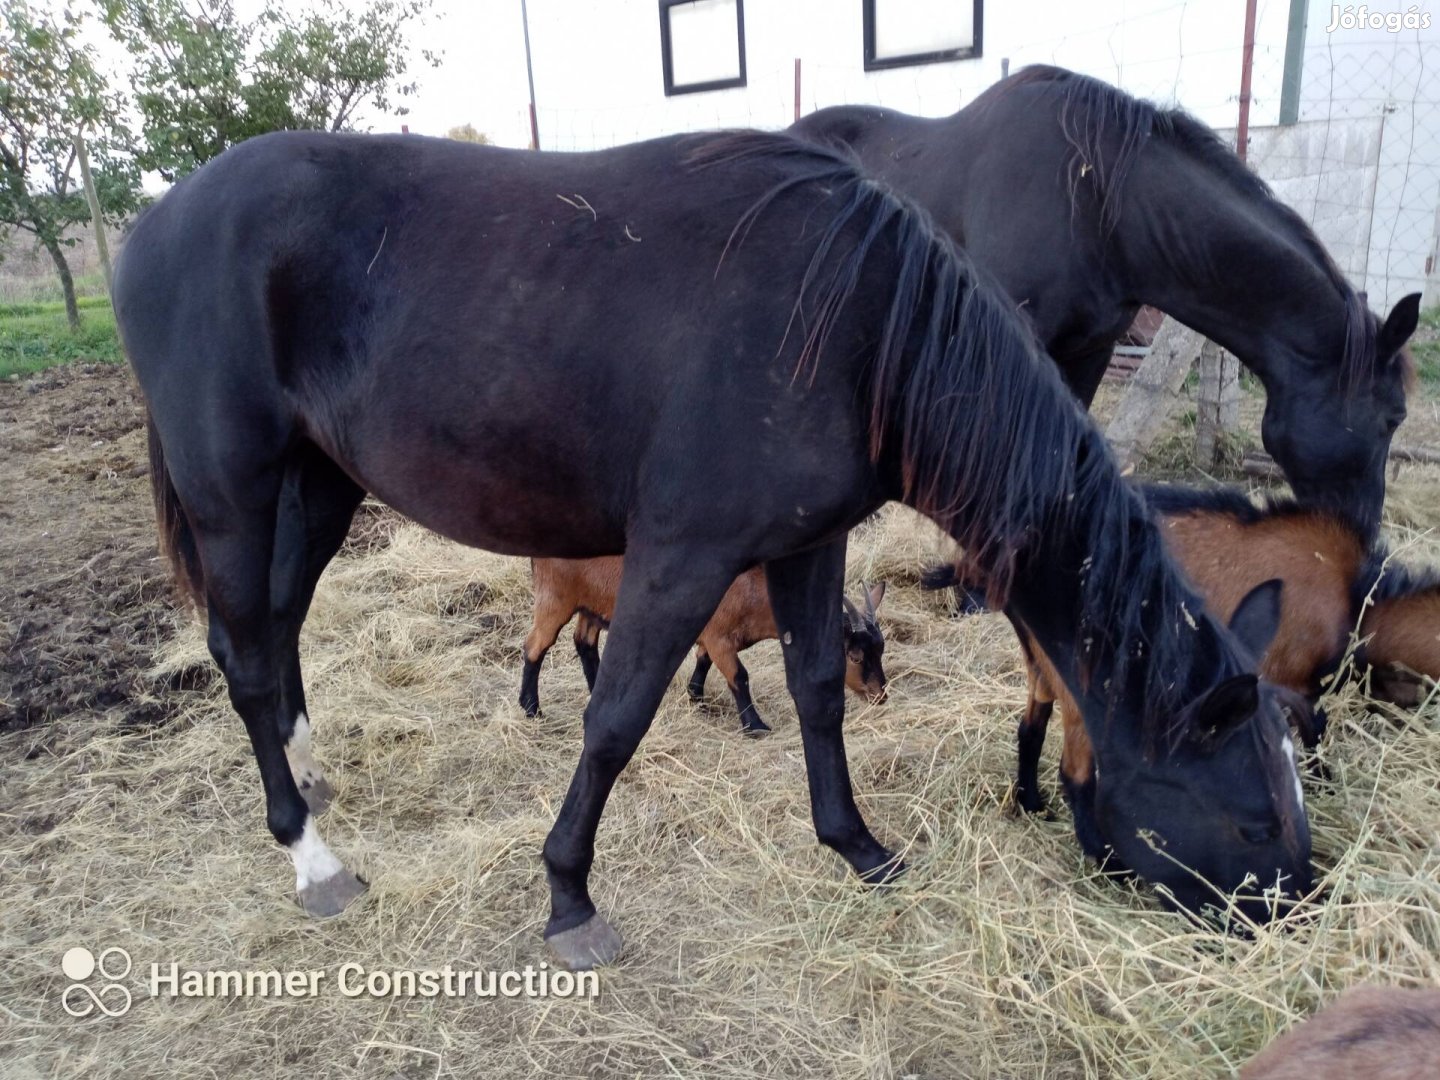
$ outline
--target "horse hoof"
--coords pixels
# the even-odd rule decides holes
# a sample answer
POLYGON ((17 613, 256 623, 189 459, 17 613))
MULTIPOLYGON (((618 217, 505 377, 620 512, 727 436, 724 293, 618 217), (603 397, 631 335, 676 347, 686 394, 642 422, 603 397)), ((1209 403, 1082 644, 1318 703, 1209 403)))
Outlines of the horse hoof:
POLYGON ((863 882, 871 886, 883 886, 893 884, 907 872, 908 867, 898 855, 890 858, 866 871, 860 875, 863 882))
POLYGON ((571 971, 586 971, 597 965, 612 964, 620 954, 623 944, 622 938, 600 914, 596 913, 583 924, 547 937, 546 942, 552 956, 559 965, 571 971))
POLYGON ((319 816, 331 805, 335 792, 325 776, 321 775, 311 781, 300 785, 300 792, 313 816, 319 816))
POLYGON ((1017 794, 1016 805, 1024 814, 1043 814, 1047 812, 1047 805, 1045 799, 1038 792, 1032 792, 1027 789, 1020 789, 1017 794))
POLYGON ((308 885, 299 890, 299 898, 304 911, 313 918, 328 918, 338 915, 355 900, 365 892, 368 886, 363 880, 343 868, 331 877, 308 885))

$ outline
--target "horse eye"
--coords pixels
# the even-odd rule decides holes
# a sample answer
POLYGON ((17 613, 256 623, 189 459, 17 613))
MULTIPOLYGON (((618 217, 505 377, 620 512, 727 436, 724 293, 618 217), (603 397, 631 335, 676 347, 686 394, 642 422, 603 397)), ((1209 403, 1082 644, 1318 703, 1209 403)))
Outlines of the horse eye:
POLYGON ((1239 830, 1241 837, 1246 843, 1255 844, 1260 844, 1272 842, 1279 836, 1280 826, 1278 822, 1272 822, 1264 827, 1254 827, 1242 826, 1239 830))

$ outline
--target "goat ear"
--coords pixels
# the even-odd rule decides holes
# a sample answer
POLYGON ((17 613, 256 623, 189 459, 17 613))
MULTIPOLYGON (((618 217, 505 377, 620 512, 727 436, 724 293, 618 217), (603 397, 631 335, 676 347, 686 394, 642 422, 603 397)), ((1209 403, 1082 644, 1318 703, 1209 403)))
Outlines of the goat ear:
POLYGON ((1277 634, 1281 618, 1281 601, 1284 584, 1283 580, 1276 578, 1264 582, 1253 589, 1242 599, 1229 620, 1229 629, 1257 662, 1263 657, 1277 634))
POLYGON ((1378 332, 1376 345, 1378 357, 1387 357, 1396 353, 1409 339, 1418 327, 1421 293, 1412 293, 1401 299, 1394 307, 1378 332))
POLYGON ((1225 741, 1228 736, 1253 718, 1260 705, 1258 676, 1251 672, 1230 678, 1214 687, 1195 704, 1190 733, 1190 740, 1205 750, 1213 750, 1225 741))
POLYGON ((868 613, 873 620, 885 594, 886 588, 886 582, 882 581, 866 589, 866 598, 868 613))

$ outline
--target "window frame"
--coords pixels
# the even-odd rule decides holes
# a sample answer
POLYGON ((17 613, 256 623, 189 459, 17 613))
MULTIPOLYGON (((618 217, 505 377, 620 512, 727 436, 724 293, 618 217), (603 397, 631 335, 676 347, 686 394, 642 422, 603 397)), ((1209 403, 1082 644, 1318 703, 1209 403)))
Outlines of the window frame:
POLYGON ((705 92, 747 86, 747 76, 744 19, 744 0, 733 0, 735 6, 739 76, 698 83, 676 84, 674 80, 673 61, 673 46, 669 16, 672 9, 691 3, 697 0, 659 0, 659 9, 664 93, 667 97, 685 94, 705 92))
POLYGON ((980 58, 983 54, 983 0, 971 0, 973 15, 972 46, 880 58, 876 56, 876 0, 862 0, 863 9, 864 71, 871 71, 980 58))

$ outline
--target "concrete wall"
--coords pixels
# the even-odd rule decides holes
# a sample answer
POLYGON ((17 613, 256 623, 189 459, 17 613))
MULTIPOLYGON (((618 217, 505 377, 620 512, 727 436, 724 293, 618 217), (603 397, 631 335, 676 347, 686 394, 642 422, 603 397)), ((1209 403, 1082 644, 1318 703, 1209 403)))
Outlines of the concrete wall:
MULTIPOLYGON (((1396 32, 1372 27, 1326 31, 1334 20, 1334 5, 1326 0, 1310 0, 1300 93, 1300 121, 1332 125, 1336 130, 1326 150, 1344 146, 1351 121, 1363 119, 1382 125, 1377 174, 1372 198, 1368 251, 1363 273, 1356 271, 1376 308, 1392 304, 1408 292, 1425 290, 1427 305, 1440 303, 1434 270, 1440 202, 1440 25, 1440 7, 1393 1, 1369 4, 1370 10, 1399 14, 1411 9, 1434 8, 1430 27, 1396 32)), ((1348 212, 1343 204, 1321 203, 1316 212, 1338 217, 1348 212)))
POLYGON ((1372 207, 1378 177, 1384 118, 1377 116, 1364 116, 1351 119, 1304 121, 1293 125, 1251 128, 1247 161, 1273 188, 1278 196, 1309 222, 1342 270, 1357 284, 1365 280, 1371 244, 1372 207))

